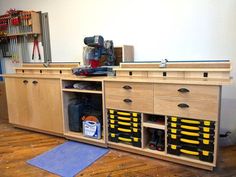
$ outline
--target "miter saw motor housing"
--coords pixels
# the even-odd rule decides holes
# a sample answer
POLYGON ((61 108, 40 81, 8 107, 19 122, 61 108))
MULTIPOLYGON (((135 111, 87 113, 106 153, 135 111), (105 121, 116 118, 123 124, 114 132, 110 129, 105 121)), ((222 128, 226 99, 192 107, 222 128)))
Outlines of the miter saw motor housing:
POLYGON ((84 44, 88 45, 84 48, 84 54, 83 52, 84 59, 84 63, 90 65, 92 69, 93 68, 96 68, 100 66, 113 66, 115 63, 115 59, 113 42, 112 40, 108 40, 104 41, 104 39, 102 36, 98 35, 99 36, 85 37, 84 40, 84 44), (107 57, 104 61, 100 61, 102 60, 102 56, 107 56, 107 57))

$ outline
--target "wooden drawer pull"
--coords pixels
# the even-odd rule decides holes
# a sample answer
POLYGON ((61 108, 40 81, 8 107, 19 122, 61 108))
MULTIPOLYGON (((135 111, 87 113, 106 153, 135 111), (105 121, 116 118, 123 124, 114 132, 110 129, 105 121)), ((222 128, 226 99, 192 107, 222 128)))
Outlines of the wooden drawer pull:
POLYGON ((179 105, 178 103, 178 107, 183 108, 189 108, 189 105, 184 103, 180 103, 179 105))
POLYGON ((191 92, 187 89, 185 88, 181 88, 177 90, 182 93, 186 93, 191 92))
POLYGON ((23 83, 26 84, 28 83, 28 80, 24 80, 23 83))
POLYGON ((126 103, 132 103, 132 100, 130 99, 124 99, 123 101, 126 103))
POLYGON ((37 84, 39 82, 37 81, 32 81, 33 84, 37 84))
POLYGON ((128 85, 124 85, 126 86, 123 86, 123 89, 129 90, 133 88, 132 87, 128 85))

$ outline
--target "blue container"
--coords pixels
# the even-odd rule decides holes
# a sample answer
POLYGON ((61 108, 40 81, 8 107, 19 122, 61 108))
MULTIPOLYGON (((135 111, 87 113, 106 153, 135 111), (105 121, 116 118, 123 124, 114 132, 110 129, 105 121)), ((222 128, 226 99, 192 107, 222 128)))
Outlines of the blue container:
POLYGON ((83 121, 83 134, 84 136, 96 139, 101 139, 101 124, 97 122, 91 121, 83 121))

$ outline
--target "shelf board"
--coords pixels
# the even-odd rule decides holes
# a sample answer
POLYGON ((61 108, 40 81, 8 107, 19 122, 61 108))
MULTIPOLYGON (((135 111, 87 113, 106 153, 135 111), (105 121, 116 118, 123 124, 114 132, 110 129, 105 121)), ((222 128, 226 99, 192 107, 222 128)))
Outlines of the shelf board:
POLYGON ((189 161, 187 162, 197 163, 203 165, 215 167, 216 165, 214 163, 206 162, 200 160, 196 158, 195 159, 193 155, 193 157, 189 156, 182 155, 178 156, 170 154, 166 154, 167 157, 169 157, 173 158, 177 160, 179 159, 180 160, 189 161))
POLYGON ((159 129, 165 130, 165 125, 163 124, 159 124, 151 122, 143 122, 143 127, 145 127, 159 129))
POLYGON ((109 144, 117 147, 117 148, 121 147, 120 148, 132 149, 135 154, 135 150, 139 151, 137 152, 142 152, 146 153, 153 154, 163 157, 163 159, 167 158, 176 159, 177 162, 179 160, 191 163, 194 163, 208 166, 213 167, 215 167, 215 164, 213 163, 205 162, 198 159, 186 156, 180 155, 182 156, 177 156, 169 154, 168 154, 164 151, 158 151, 152 150, 146 147, 144 148, 140 148, 129 145, 128 145, 121 143, 117 143, 109 141, 108 142, 108 146, 109 144))
POLYGON ((73 92, 86 93, 102 94, 102 91, 92 90, 87 90, 75 89, 71 88, 73 89, 64 89, 66 88, 62 89, 62 91, 67 92, 73 92))
POLYGON ((161 155, 166 155, 166 152, 164 151, 153 150, 148 148, 149 147, 146 147, 142 150, 149 153, 151 153, 161 155))
POLYGON ((132 149, 135 150, 142 150, 142 148, 137 147, 127 144, 123 143, 119 143, 118 141, 118 143, 110 141, 108 141, 108 145, 109 144, 121 147, 126 148, 132 149))
POLYGON ((78 132, 73 132, 69 131, 69 132, 64 133, 64 135, 70 137, 78 139, 85 140, 98 143, 105 143, 105 141, 103 137, 100 139, 95 139, 83 136, 83 134, 78 132))

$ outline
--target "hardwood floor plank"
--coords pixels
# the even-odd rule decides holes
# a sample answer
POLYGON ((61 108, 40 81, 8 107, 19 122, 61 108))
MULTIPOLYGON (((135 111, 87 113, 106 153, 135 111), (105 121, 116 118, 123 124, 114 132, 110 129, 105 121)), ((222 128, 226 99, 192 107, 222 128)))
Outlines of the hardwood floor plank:
MULTIPOLYGON (((116 150, 111 150, 104 156, 78 174, 77 177, 236 177, 236 146, 222 148, 219 154, 219 163, 217 168, 212 172, 164 161, 124 152, 116 150)), ((26 163, 26 161, 53 148, 58 145, 64 143, 66 140, 62 138, 15 128, 6 122, 0 122, 0 177, 55 177, 58 176, 30 165, 26 163)))

